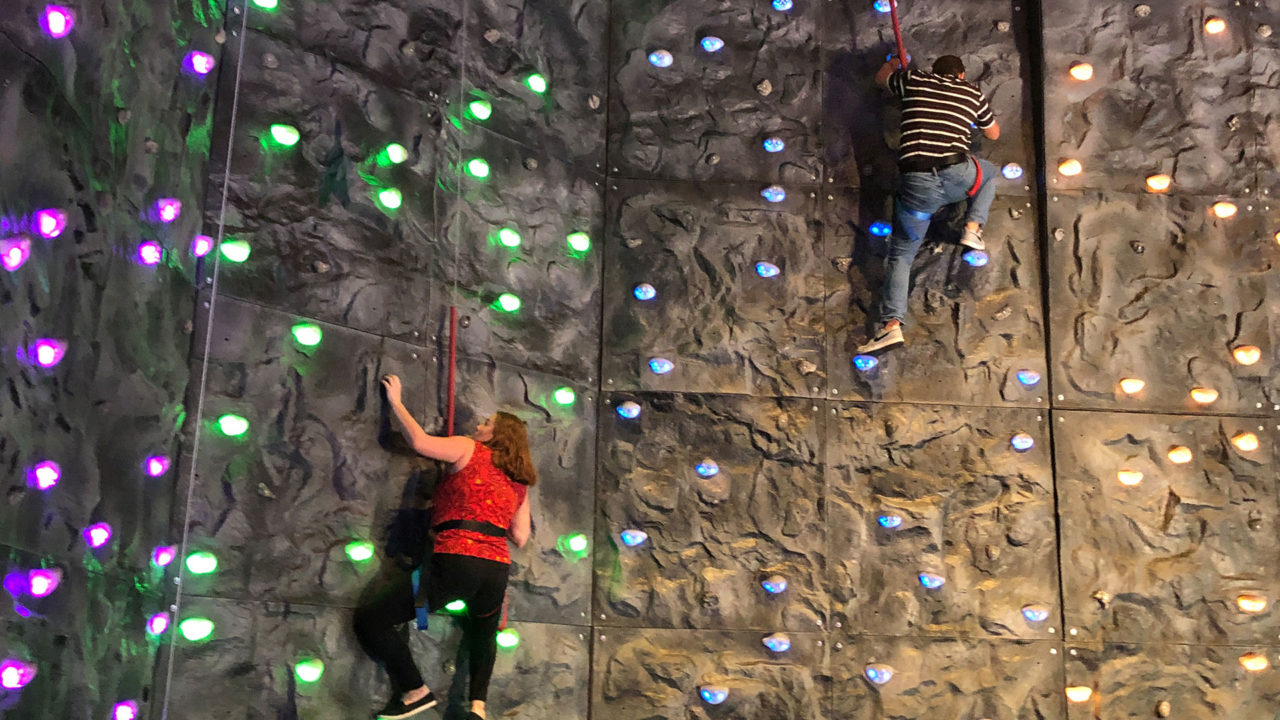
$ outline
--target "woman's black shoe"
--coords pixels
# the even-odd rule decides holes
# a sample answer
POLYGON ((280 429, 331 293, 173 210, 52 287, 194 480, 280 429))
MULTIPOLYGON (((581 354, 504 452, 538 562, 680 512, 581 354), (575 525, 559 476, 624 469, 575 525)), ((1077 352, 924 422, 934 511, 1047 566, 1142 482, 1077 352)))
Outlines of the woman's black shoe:
POLYGON ((379 720, 395 720, 412 717, 437 705, 437 700, 432 692, 428 692, 426 696, 413 703, 407 704, 398 699, 393 699, 375 716, 379 720))

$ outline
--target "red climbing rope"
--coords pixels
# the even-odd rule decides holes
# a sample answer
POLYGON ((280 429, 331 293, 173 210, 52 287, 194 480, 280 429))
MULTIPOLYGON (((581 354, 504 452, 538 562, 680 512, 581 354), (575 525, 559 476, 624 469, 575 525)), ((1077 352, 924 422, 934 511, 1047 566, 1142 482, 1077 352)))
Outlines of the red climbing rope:
POLYGON ((453 435, 454 429, 455 387, 456 353, 457 309, 455 305, 450 307, 449 348, 448 385, 447 392, 446 423, 446 435, 453 435))
POLYGON ((889 0, 891 17, 897 45, 898 53, 898 57, 901 69, 906 69, 907 65, 907 58, 897 10, 897 4, 896 0, 889 0))

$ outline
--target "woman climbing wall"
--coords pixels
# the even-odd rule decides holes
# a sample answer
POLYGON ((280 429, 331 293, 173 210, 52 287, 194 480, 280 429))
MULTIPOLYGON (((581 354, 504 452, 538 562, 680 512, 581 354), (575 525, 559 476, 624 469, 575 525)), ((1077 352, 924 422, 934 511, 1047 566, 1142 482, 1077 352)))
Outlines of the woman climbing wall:
MULTIPOLYGON (((527 491, 538 480, 530 457, 526 425, 515 416, 501 411, 479 425, 471 438, 458 436, 438 437, 425 433, 402 403, 400 378, 391 374, 381 380, 391 409, 416 453, 450 464, 450 472, 435 490, 432 524, 435 536, 431 564, 423 573, 425 582, 417 597, 432 611, 458 600, 467 603, 460 620, 469 659, 470 703, 469 720, 484 720, 487 689, 496 658, 496 634, 500 624, 510 562, 507 540, 522 548, 530 536, 531 525, 527 491)), ((415 596, 410 579, 406 574, 355 611, 355 632, 370 655, 384 664, 391 680, 394 695, 377 717, 387 720, 410 717, 437 705, 437 699, 424 682, 405 639, 395 627, 415 617, 415 596)))

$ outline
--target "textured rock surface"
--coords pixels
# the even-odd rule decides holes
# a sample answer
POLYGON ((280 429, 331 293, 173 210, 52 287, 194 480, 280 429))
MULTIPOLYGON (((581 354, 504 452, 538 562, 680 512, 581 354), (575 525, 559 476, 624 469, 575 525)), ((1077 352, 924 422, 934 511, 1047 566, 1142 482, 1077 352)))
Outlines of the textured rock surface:
POLYGON ((1280 246, 1270 237, 1277 229, 1280 211, 1243 205, 1235 217, 1220 220, 1209 211, 1212 199, 1191 196, 1156 197, 1111 193, 1055 193, 1049 207, 1052 344, 1054 351, 1054 387, 1064 405, 1187 413, 1273 414, 1280 401, 1280 349, 1273 343, 1280 325, 1280 277, 1274 269, 1280 264, 1280 246), (1233 358, 1232 350, 1247 344, 1261 349, 1258 363, 1244 367, 1233 358), (1203 407, 1191 398, 1191 390, 1199 386, 1218 390, 1218 400, 1203 407), (1134 396, 1124 394, 1118 384, 1123 378, 1144 379, 1146 387, 1134 396))
MULTIPOLYGON (((648 395, 641 397, 642 413, 635 421, 612 416, 601 426, 602 444, 598 505, 603 515, 597 529, 597 606, 601 623, 634 626, 810 631, 820 629, 828 610, 823 584, 826 546, 822 515, 821 408, 808 401, 686 395, 648 395), (618 535, 623 529, 640 529, 650 534, 647 543, 631 549, 621 544, 618 535), (787 578, 786 592, 769 596, 760 583, 775 574, 787 578), (718 466, 718 474, 702 478, 696 467, 708 458, 718 466)), ((612 406, 632 396, 617 394, 607 400, 612 406)))
MULTIPOLYGON (((1208 720, 1212 718, 1271 716, 1280 704, 1280 676, 1273 670, 1260 673, 1249 672, 1240 665, 1240 656, 1259 652, 1259 648, 1246 646, 1192 646, 1175 644, 1109 645, 1072 646, 1068 653, 1066 675, 1068 685, 1090 687, 1095 691, 1087 703, 1070 703, 1068 718, 1072 720, 1101 717, 1170 717, 1208 720), (1169 713, 1161 714, 1162 703, 1167 703, 1169 713)), ((1276 651, 1264 651, 1273 665, 1278 658, 1276 651)))
POLYGON ((1047 420, 1038 411, 892 405, 832 405, 826 437, 832 619, 855 632, 873 629, 876 634, 915 636, 1052 638, 1059 622, 1053 494, 1047 420), (1009 440, 1020 432, 1031 436, 1038 444, 1025 452, 1014 450, 1009 440), (936 589, 924 588, 919 573, 932 573, 946 582, 936 589), (1044 612, 1045 620, 1029 621, 1022 613, 1029 606, 1044 612), (885 528, 880 517, 900 517, 898 527, 885 528))
MULTIPOLYGON (((349 611, 312 605, 197 599, 187 605, 183 617, 206 617, 216 623, 216 638, 197 644, 179 641, 175 669, 179 681, 173 684, 170 705, 200 708, 200 718, 260 720, 295 717, 339 720, 373 713, 389 691, 382 673, 363 655, 350 628, 349 611), (324 676, 312 686, 298 681, 292 670, 299 660, 318 657, 324 660, 324 676), (219 679, 213 682, 191 682, 191 678, 219 679), (228 683, 234 683, 235 692, 228 692, 228 683)), ((588 640, 578 627, 514 623, 523 640, 515 650, 500 650, 495 675, 501 679, 491 694, 491 712, 550 720, 567 714, 585 718, 587 700, 588 640)), ((461 720, 460 705, 465 698, 465 687, 452 686, 459 635, 450 619, 433 616, 431 631, 414 633, 410 643, 417 656, 438 658, 419 665, 425 679, 443 699, 447 696, 452 703, 442 716, 454 720, 461 720)))
POLYGON ((1174 0, 1141 4, 1148 11, 1138 13, 1139 4, 1091 0, 1079 3, 1044 3, 1046 114, 1045 143, 1051 189, 1095 188, 1116 191, 1144 191, 1147 176, 1158 173, 1171 175, 1175 192, 1246 197, 1257 192, 1255 165, 1257 138, 1250 116, 1255 93, 1249 49, 1255 40, 1248 29, 1247 13, 1238 6, 1210 6, 1195 0, 1174 0), (1067 73, 1074 62, 1088 62, 1094 67, 1093 79, 1082 83, 1067 73), (1067 158, 1079 160, 1085 171, 1074 177, 1061 176, 1054 169, 1067 158), (1227 32, 1210 36, 1203 25, 1211 16, 1226 20, 1227 32))
POLYGON ((606 250, 604 372, 608 389, 697 390, 773 395, 821 395, 824 375, 822 346, 824 293, 819 239, 811 223, 814 201, 799 192, 778 205, 766 202, 754 186, 731 185, 705 194, 686 184, 628 183, 611 187, 610 233, 606 250), (647 364, 655 356, 674 362, 673 372, 657 376, 647 364), (650 301, 638 301, 633 289, 642 282, 654 286, 658 296, 650 301), (781 272, 775 277, 760 277, 755 268, 760 261, 773 264, 781 272))
POLYGON ((115 1, 75 3, 77 26, 64 40, 44 34, 38 21, 47 3, 11 0, 0 18, 0 241, 26 238, 31 254, 18 269, 0 272, 0 473, 6 501, 0 504, 0 570, 7 591, 32 568, 55 567, 63 572, 61 585, 44 599, 6 592, 0 619, 0 658, 34 662, 38 675, 21 693, 0 689, 0 716, 8 718, 107 717, 114 702, 132 698, 146 706, 155 649, 143 633, 147 616, 162 607, 157 578, 147 563, 153 547, 169 541, 173 469, 160 478, 146 477, 142 464, 150 454, 175 455, 187 384, 195 263, 187 248, 199 227, 199 205, 209 148, 214 83, 182 73, 182 56, 190 47, 217 53, 214 36, 219 10, 166 4, 140 5, 136 14, 115 1), (41 369, 26 362, 26 348, 39 337, 66 340, 67 354, 55 368, 41 369), (61 465, 61 483, 44 493, 27 486, 27 469, 46 459, 61 465), (66 212, 66 227, 56 239, 40 238, 31 215, 48 207, 66 212), (171 225, 151 221, 152 204, 163 196, 181 200, 187 210, 171 225), (98 551, 88 550, 81 534, 88 525, 108 521, 114 533, 110 542, 98 551), (141 266, 135 258, 144 239, 161 243, 165 255, 155 267, 141 266))
POLYGON ((1054 423, 1060 498, 1065 615, 1070 637, 1111 642, 1174 642, 1208 644, 1252 642, 1274 644, 1280 624, 1273 600, 1264 613, 1242 613, 1235 600, 1242 594, 1258 594, 1270 599, 1280 598, 1280 582, 1274 570, 1280 562, 1280 547, 1274 527, 1280 512, 1280 489, 1277 484, 1277 437, 1273 424, 1244 418, 1195 418, 1148 415, 1066 412, 1054 423), (1261 443, 1256 451, 1240 452, 1229 440, 1242 432, 1253 432, 1261 443), (1172 464, 1166 454, 1175 445, 1191 449, 1195 459, 1184 465, 1172 464), (1117 481, 1118 470, 1142 472, 1141 484, 1128 486, 1117 481))
POLYGON ((764 633, 614 629, 597 633, 593 651, 593 705, 597 713, 628 720, 655 720, 659 718, 750 718, 783 717, 801 720, 830 717, 827 707, 826 644, 822 636, 809 633, 792 633, 790 651, 775 654, 762 644, 764 633), (729 690, 724 703, 709 705, 698 697, 703 685, 729 690))
POLYGON ((1019 720, 1066 717, 1061 686, 1061 651, 1058 643, 910 638, 856 637, 838 634, 832 638, 833 718, 864 718, 881 719, 946 717, 963 718, 1009 718, 1019 720), (893 670, 892 679, 880 686, 869 681, 865 671, 870 664, 886 665, 893 670))

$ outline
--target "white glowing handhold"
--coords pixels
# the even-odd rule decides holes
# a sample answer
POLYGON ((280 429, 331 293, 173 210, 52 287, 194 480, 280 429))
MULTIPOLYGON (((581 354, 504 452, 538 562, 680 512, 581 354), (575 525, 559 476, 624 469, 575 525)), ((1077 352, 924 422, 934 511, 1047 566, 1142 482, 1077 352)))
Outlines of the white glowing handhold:
POLYGON ((775 633, 762 639, 763 644, 770 650, 777 653, 787 652, 791 647, 791 642, 788 636, 783 633, 775 633))
POLYGON ((864 676, 871 682, 877 685, 884 685, 891 681, 896 671, 889 665, 876 663, 867 665, 864 670, 864 676))

